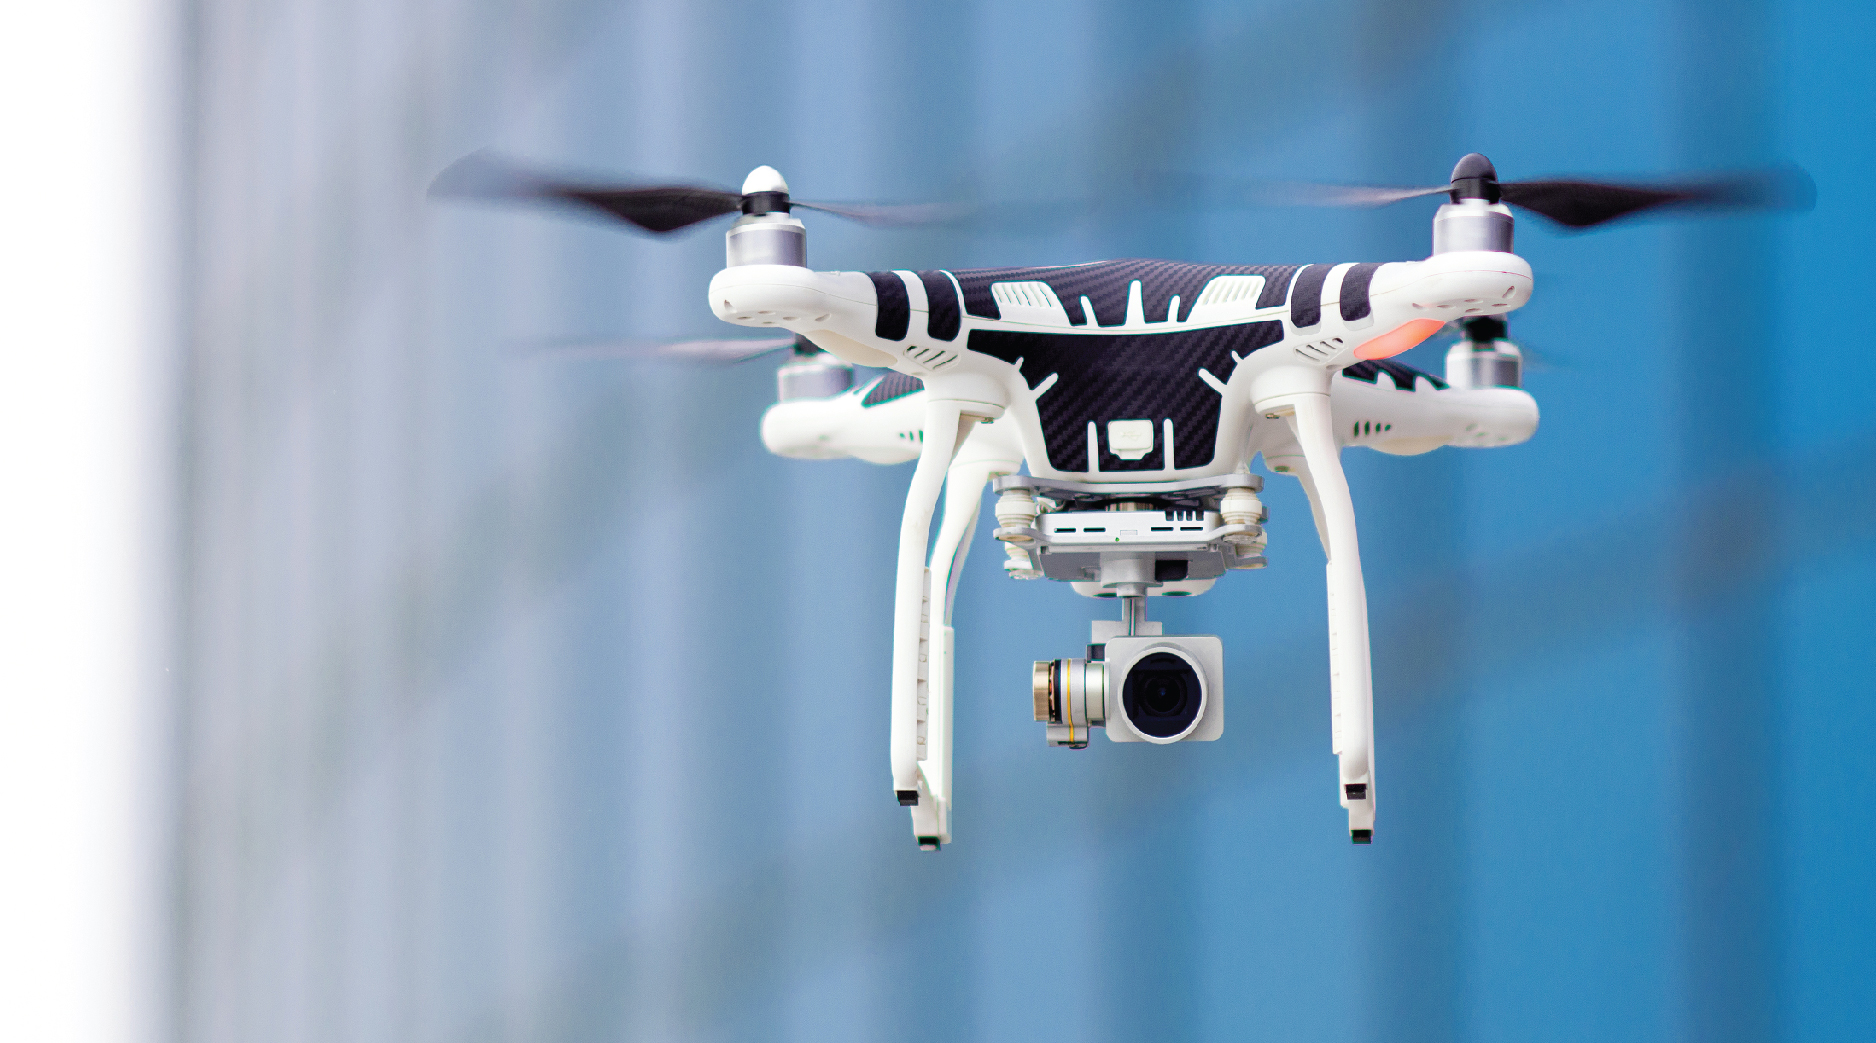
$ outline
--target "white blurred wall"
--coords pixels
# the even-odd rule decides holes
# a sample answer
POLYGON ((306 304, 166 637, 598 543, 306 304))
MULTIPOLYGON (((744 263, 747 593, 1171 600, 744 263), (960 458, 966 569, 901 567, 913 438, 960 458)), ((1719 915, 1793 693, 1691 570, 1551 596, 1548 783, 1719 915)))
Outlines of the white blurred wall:
POLYGON ((5 5, 0 44, 0 1026, 6 1040, 94 1043, 150 1039, 154 899, 158 808, 151 708, 162 666, 148 626, 159 529, 158 480, 168 451, 157 423, 157 354, 166 324, 155 252, 168 199, 156 150, 168 127, 159 63, 167 31, 156 0, 65 0, 5 5))

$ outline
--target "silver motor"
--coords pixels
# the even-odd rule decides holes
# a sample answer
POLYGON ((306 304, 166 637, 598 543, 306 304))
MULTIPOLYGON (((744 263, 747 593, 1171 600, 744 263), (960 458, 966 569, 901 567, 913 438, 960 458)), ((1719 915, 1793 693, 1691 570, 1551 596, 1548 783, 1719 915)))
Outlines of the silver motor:
POLYGON ((1433 254, 1465 251, 1512 252, 1514 220, 1511 212, 1504 204, 1488 203, 1482 199, 1463 199, 1457 202, 1440 205, 1433 222, 1433 254))
POLYGON ((850 389, 854 383, 854 367, 833 355, 819 349, 802 337, 797 336, 792 356, 777 371, 778 401, 784 402, 801 399, 815 399, 832 397, 850 389))
POLYGON ((798 220, 785 213, 770 212, 743 216, 732 225, 726 234, 726 266, 755 265, 782 265, 805 266, 805 226, 798 220))
POLYGON ((1481 316, 1464 320, 1462 324, 1466 337, 1452 346, 1447 353, 1445 364, 1447 384, 1456 389, 1520 388, 1521 384, 1522 351, 1505 337, 1509 329, 1503 318, 1498 316, 1481 316))
POLYGON ((1510 210, 1501 202, 1501 191, 1494 168, 1486 157, 1475 153, 1462 158, 1453 170, 1450 185, 1450 202, 1439 207, 1433 222, 1432 253, 1437 254, 1465 251, 1512 252, 1514 219, 1510 210))
POLYGON ((743 215, 726 231, 726 260, 729 267, 748 265, 780 265, 805 266, 805 226, 790 215, 790 200, 787 183, 773 167, 761 166, 750 173, 743 184, 743 215))

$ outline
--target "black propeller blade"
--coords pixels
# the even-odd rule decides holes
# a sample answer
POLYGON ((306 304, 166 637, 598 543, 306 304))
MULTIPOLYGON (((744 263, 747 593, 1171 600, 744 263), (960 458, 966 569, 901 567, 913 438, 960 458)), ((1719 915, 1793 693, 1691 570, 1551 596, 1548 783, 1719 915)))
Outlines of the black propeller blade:
POLYGON ((711 218, 741 210, 742 200, 739 194, 697 186, 663 186, 633 189, 577 185, 550 185, 541 193, 546 197, 563 199, 588 205, 653 233, 665 233, 678 230, 711 218))
POLYGON ((673 232, 709 219, 733 213, 787 213, 794 207, 816 210, 877 226, 917 225, 953 220, 965 213, 962 208, 942 205, 892 205, 807 202, 792 199, 786 191, 736 192, 705 185, 642 185, 587 182, 533 171, 483 150, 464 157, 439 174, 431 186, 430 195, 490 199, 542 200, 584 206, 656 234, 673 232))
POLYGON ((667 233, 743 208, 742 194, 699 185, 612 185, 589 183, 538 173, 507 161, 485 150, 464 157, 440 173, 429 190, 432 196, 550 201, 589 207, 653 233, 667 233))
POLYGON ((890 227, 932 224, 955 221, 972 214, 972 208, 961 204, 839 204, 810 202, 790 199, 791 206, 833 214, 876 227, 890 227))
MULTIPOLYGON (((1814 204, 1815 190, 1810 178, 1796 167, 1696 177, 1677 182, 1630 184, 1571 178, 1500 182, 1490 161, 1476 152, 1463 158, 1454 169, 1449 184, 1443 186, 1405 187, 1319 184, 1303 182, 1249 181, 1229 185, 1231 197, 1253 204, 1352 207, 1377 207, 1417 197, 1446 194, 1455 202, 1466 197, 1514 205, 1570 228, 1588 228, 1643 211, 1669 207, 1690 210, 1807 210, 1814 204)), ((1160 178, 1148 188, 1163 196, 1182 186, 1188 193, 1194 185, 1190 179, 1160 178)))
POLYGON ((1796 168, 1740 173, 1676 184, 1634 185, 1569 179, 1539 180, 1505 183, 1500 186, 1503 200, 1572 228, 1589 228, 1636 212, 1663 207, 1677 207, 1702 210, 1807 210, 1814 204, 1815 190, 1809 178, 1796 168))

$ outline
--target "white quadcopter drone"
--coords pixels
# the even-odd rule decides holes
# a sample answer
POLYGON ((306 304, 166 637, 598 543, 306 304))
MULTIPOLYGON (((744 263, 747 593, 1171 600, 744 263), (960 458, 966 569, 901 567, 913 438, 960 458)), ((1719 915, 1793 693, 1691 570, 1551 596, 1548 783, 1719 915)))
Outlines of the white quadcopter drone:
POLYGON ((995 515, 1010 577, 1066 581, 1081 595, 1120 599, 1122 619, 1094 622, 1087 656, 1035 662, 1032 712, 1051 746, 1085 748, 1095 727, 1113 741, 1163 744, 1218 739, 1224 727, 1224 660, 1217 636, 1166 634, 1145 616, 1148 597, 1201 595, 1229 571, 1264 568, 1266 513, 1252 459, 1302 483, 1327 560, 1332 746, 1352 841, 1372 841, 1376 803, 1369 634, 1354 508, 1339 456, 1346 445, 1411 456, 1443 446, 1485 448, 1525 442, 1539 423, 1502 316, 1530 301, 1532 267, 1513 252, 1513 204, 1576 228, 1657 206, 1766 207, 1809 195, 1790 172, 1648 187, 1570 180, 1501 182, 1483 155, 1462 158, 1444 187, 1317 189, 1316 201, 1363 206, 1447 193, 1433 220, 1431 256, 1410 262, 1232 266, 1124 259, 1061 267, 820 273, 805 267, 805 228, 790 209, 816 209, 875 223, 931 218, 930 209, 813 204, 792 199, 780 174, 765 165, 751 173, 739 193, 690 186, 618 187, 541 178, 475 155, 438 179, 439 191, 584 204, 656 233, 740 211, 727 233, 727 265, 709 282, 708 304, 722 321, 789 334, 776 340, 677 344, 672 351, 745 357, 793 346, 760 431, 769 451, 792 458, 916 462, 901 525, 894 604, 890 743, 892 787, 923 850, 951 841, 953 602, 986 484, 998 494, 995 515), (1390 360, 1451 324, 1465 335, 1447 351, 1443 380, 1390 360), (856 365, 892 371, 855 387, 856 365), (946 507, 935 544, 929 533, 941 490, 946 507))

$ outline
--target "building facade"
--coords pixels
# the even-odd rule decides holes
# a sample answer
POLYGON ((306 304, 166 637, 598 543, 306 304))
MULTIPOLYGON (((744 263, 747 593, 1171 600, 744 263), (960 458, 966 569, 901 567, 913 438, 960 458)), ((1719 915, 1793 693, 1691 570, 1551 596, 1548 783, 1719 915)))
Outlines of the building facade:
POLYGON ((1868 629, 1876 615, 1869 391, 1812 375, 1821 318, 1858 291, 1868 145, 1843 141, 1822 100, 1876 92, 1849 44, 1872 27, 1850 4, 1258 4, 263 3, 203 0, 186 19, 184 365, 178 378, 169 1037, 177 1043, 338 1040, 1065 1039, 1853 1038, 1865 1033, 1876 909, 1858 883, 1871 854, 1868 629), (808 198, 1016 200, 996 228, 876 231, 810 218, 810 264, 852 270, 1075 262, 1120 255, 1263 264, 1424 255, 1430 207, 1352 214, 1242 208, 1138 192, 1159 173, 1436 183, 1461 153, 1488 151, 1506 177, 1802 162, 1821 188, 1814 214, 1686 227, 1651 220, 1580 239, 1519 222, 1540 289, 1512 330, 1574 365, 1528 379, 1547 415, 1530 446, 1399 460, 1350 452, 1374 617, 1378 756, 1389 793, 1375 845, 1351 849, 1333 801, 1320 554, 1301 495, 1272 477, 1271 568, 1159 613, 1168 626, 1225 638, 1231 725, 1217 744, 1048 750, 1028 714, 1027 663, 1077 650, 1103 605, 1002 576, 984 532, 959 600, 957 843, 922 855, 885 794, 890 581, 905 469, 769 458, 755 432, 774 385, 768 364, 694 369, 562 349, 597 339, 716 334, 702 292, 722 253, 713 229, 656 240, 559 215, 429 200, 427 184, 451 160, 486 146, 559 167, 731 184, 768 162, 808 198))

